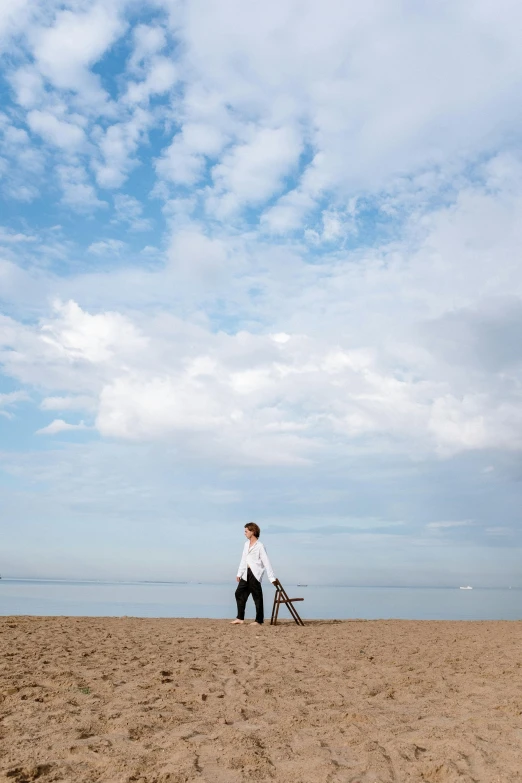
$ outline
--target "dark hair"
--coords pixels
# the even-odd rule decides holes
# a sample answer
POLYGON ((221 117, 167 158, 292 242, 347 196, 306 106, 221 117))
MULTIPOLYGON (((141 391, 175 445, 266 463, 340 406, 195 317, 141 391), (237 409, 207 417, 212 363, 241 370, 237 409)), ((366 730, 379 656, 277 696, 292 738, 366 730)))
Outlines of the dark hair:
POLYGON ((255 523, 251 522, 248 522, 244 527, 249 530, 253 533, 255 537, 259 539, 261 531, 259 526, 255 523))

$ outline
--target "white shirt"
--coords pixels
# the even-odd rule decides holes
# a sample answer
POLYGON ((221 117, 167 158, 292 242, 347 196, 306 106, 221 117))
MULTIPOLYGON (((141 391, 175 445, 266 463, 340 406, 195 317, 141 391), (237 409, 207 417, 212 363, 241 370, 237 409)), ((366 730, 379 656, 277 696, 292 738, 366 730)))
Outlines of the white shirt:
POLYGON ((246 580, 248 566, 260 583, 264 572, 266 570, 269 580, 273 583, 276 579, 264 546, 259 540, 251 548, 248 539, 244 547, 238 571, 237 576, 246 580))

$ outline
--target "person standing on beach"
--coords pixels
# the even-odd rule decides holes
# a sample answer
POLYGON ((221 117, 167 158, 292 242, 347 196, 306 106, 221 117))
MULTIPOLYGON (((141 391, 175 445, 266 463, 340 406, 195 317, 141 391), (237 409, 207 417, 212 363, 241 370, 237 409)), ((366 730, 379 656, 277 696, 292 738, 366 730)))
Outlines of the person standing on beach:
POLYGON ((259 540, 261 531, 256 523, 250 522, 245 525, 244 534, 247 539, 243 551, 236 579, 238 584, 235 594, 237 605, 237 618, 230 624, 243 624, 244 620, 246 603, 249 596, 253 596, 256 609, 256 615, 255 622, 251 625, 262 625, 264 621, 263 595, 261 585, 262 577, 265 570, 272 584, 278 584, 264 546, 259 540))

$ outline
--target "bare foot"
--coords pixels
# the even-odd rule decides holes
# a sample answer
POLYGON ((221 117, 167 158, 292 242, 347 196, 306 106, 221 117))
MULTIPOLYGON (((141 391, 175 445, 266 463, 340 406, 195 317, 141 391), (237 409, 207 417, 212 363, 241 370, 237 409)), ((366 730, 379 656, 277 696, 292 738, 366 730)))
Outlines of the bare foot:
POLYGON ((243 620, 235 619, 233 622, 232 620, 230 624, 244 624, 244 622, 243 620))
POLYGON ((255 621, 250 624, 250 625, 255 626, 261 627, 261 624, 255 621))

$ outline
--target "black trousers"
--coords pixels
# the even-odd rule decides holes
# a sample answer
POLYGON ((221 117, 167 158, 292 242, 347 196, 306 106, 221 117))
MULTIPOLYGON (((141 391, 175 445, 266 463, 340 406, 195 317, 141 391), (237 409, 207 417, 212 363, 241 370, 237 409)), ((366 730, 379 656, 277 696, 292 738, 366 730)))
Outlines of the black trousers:
POLYGON ((241 579, 237 587, 235 594, 237 605, 237 619, 244 620, 246 602, 251 594, 253 597, 256 609, 256 622, 260 624, 264 623, 264 615, 263 596, 261 584, 256 578, 249 567, 247 573, 247 580, 241 579))

